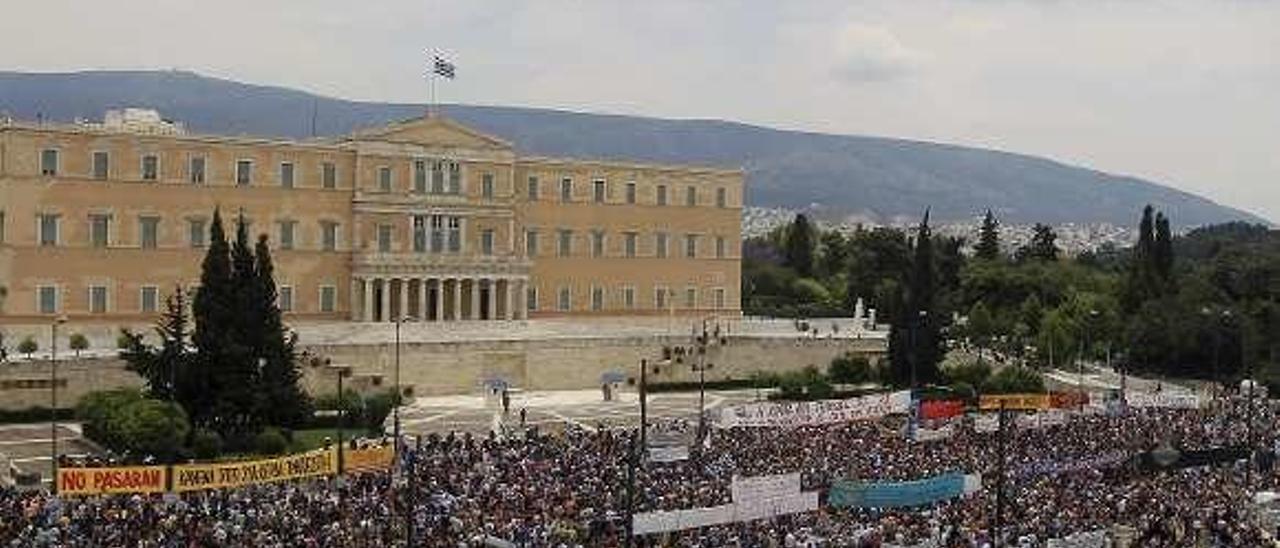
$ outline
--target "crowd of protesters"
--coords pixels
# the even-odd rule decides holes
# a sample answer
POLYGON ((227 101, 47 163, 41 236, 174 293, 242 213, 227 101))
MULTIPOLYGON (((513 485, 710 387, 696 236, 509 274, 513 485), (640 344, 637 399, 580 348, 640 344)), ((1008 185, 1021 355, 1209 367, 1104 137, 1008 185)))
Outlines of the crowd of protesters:
MULTIPOLYGON (((126 495, 58 498, 42 492, 0 491, 0 547, 378 546, 403 546, 411 533, 415 546, 456 547, 512 544, 531 547, 624 546, 629 512, 698 508, 729 503, 733 477, 800 472, 803 489, 824 492, 838 480, 913 480, 955 471, 982 475, 980 492, 918 509, 844 509, 825 505, 817 511, 642 538, 648 545, 769 547, 910 545, 985 546, 993 544, 997 477, 1006 477, 1000 533, 1006 546, 1043 546, 1048 539, 1125 525, 1139 546, 1270 546, 1270 535, 1249 512, 1250 490, 1275 489, 1278 476, 1264 465, 1247 476, 1242 462, 1160 471, 1139 469, 1129 464, 1134 456, 1165 445, 1190 450, 1243 444, 1248 437, 1243 399, 1225 399, 1201 409, 1149 409, 1072 415, 1064 424, 981 433, 965 420, 948 437, 925 442, 911 440, 905 417, 790 429, 758 428, 713 429, 685 461, 631 463, 634 429, 569 428, 551 435, 534 430, 506 439, 460 435, 430 436, 406 442, 403 473, 377 473, 167 496, 126 495), (1005 466, 999 467, 1000 435, 1004 439, 1005 466)), ((1272 449, 1278 413, 1259 401, 1255 408, 1254 447, 1272 449)), ((667 431, 690 432, 694 429, 679 423, 664 425, 667 431)))

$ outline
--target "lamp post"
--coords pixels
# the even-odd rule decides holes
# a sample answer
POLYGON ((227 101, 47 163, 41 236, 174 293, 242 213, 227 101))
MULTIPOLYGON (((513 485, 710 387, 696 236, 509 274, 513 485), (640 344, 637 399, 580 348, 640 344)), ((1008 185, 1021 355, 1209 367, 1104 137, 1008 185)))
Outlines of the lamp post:
POLYGON ((345 412, 346 402, 344 397, 343 384, 343 379, 350 373, 350 368, 346 366, 335 367, 338 400, 337 449, 337 464, 339 477, 344 473, 344 442, 345 412))
POLYGON ((51 400, 50 411, 50 436, 51 479, 52 493, 56 494, 58 490, 57 481, 58 467, 58 384, 57 380, 58 364, 56 355, 58 336, 58 327, 68 321, 66 315, 60 315, 51 323, 50 384, 50 396, 51 400))
POLYGON ((1084 330, 1084 342, 1079 360, 1078 371, 1078 411, 1083 412, 1085 398, 1084 387, 1084 370, 1088 352, 1091 347, 1091 329, 1099 314, 1096 309, 1089 309, 1088 314, 1089 320, 1085 323, 1084 330))
MULTIPOLYGON (((1225 323, 1229 321, 1233 313, 1228 309, 1223 309, 1220 314, 1220 318, 1213 318, 1214 348, 1212 365, 1213 365, 1211 381, 1213 386, 1215 400, 1221 387, 1219 376, 1220 364, 1221 331, 1225 323)), ((1202 307, 1201 314, 1207 318, 1211 318, 1211 310, 1207 307, 1202 307)))
POLYGON ((401 422, 399 410, 403 391, 401 386, 400 373, 401 335, 401 325, 412 318, 407 316, 396 318, 395 327, 394 360, 394 374, 395 396, 393 403, 393 430, 395 454, 399 456, 401 449, 401 422))
POLYGON ((1001 544, 1000 538, 1002 534, 1004 497, 1005 471, 1005 448, 1006 402, 1001 401, 998 413, 997 448, 997 476, 995 510, 995 517, 993 531, 992 545, 998 548, 1001 544))
MULTIPOLYGON (((705 433, 705 371, 714 367, 714 363, 706 363, 706 356, 708 347, 711 343, 707 327, 707 321, 703 319, 701 333, 694 336, 698 355, 693 367, 699 374, 699 415, 698 438, 700 443, 705 433)), ((718 325, 715 332, 720 333, 718 325)))

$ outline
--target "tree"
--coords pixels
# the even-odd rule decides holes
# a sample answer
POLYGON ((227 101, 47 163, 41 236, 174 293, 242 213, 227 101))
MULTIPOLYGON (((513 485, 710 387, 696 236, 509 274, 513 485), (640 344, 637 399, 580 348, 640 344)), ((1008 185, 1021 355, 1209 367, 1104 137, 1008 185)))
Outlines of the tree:
POLYGON ((871 365, 866 357, 849 353, 845 353, 831 360, 828 369, 828 377, 833 381, 838 383, 859 384, 869 382, 873 378, 871 365))
POLYGON ((999 233, 999 223, 989 208, 986 213, 979 232, 979 240, 975 248, 975 257, 984 260, 997 260, 1000 256, 999 233))
POLYGON ((994 318, 985 304, 980 301, 971 306, 968 314, 967 331, 970 339, 978 350, 978 360, 982 361, 982 350, 987 347, 996 331, 994 318))
POLYGON ((252 308, 251 321, 260 335, 259 341, 260 347, 254 350, 263 365, 260 375, 261 379, 261 418, 268 424, 290 427, 300 426, 311 416, 311 403, 306 393, 299 385, 301 374, 298 368, 296 352, 296 336, 285 331, 277 299, 277 290, 274 279, 274 267, 266 236, 260 236, 255 249, 256 260, 254 283, 256 287, 252 308))
POLYGON ((822 233, 820 238, 822 251, 820 262, 820 269, 823 276, 835 276, 845 271, 849 256, 849 249, 848 242, 841 232, 834 230, 829 230, 822 233))
POLYGON ((75 356, 78 360, 82 351, 87 350, 90 346, 89 340, 82 333, 73 333, 69 338, 69 348, 75 352, 75 356))
POLYGON ((934 265, 934 252, 929 224, 929 211, 926 210, 914 241, 910 275, 903 306, 896 318, 890 334, 890 358, 892 366, 892 378, 897 386, 909 386, 937 382, 940 376, 937 366, 942 354, 940 331, 945 318, 939 318, 935 308, 934 265))
POLYGON ((39 346, 35 339, 31 336, 26 336, 19 344, 17 347, 18 352, 24 354, 29 359, 39 348, 39 346))
POLYGON ((1032 238, 1028 245, 1019 250, 1020 260, 1034 260, 1051 262, 1058 260, 1058 249, 1056 245, 1056 234, 1050 226, 1040 223, 1034 224, 1032 238))
POLYGON ((1172 281, 1174 258, 1172 239, 1168 218, 1161 213, 1157 213, 1155 224, 1155 238, 1153 248, 1152 260, 1155 274, 1159 281, 1161 293, 1167 292, 1168 286, 1172 281))
POLYGON ((785 249, 786 257, 786 265, 793 269, 802 277, 810 277, 813 273, 814 260, 813 258, 815 241, 814 236, 814 230, 806 215, 798 214, 787 232, 785 249))

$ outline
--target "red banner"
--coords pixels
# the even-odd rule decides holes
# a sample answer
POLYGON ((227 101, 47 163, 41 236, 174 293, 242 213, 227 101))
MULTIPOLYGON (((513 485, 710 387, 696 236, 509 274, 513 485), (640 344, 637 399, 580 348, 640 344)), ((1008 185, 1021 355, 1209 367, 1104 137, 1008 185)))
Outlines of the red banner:
POLYGON ((921 402, 920 411, 921 418, 926 419, 940 419, 954 417, 964 414, 965 410, 965 405, 963 401, 959 400, 927 400, 921 402))

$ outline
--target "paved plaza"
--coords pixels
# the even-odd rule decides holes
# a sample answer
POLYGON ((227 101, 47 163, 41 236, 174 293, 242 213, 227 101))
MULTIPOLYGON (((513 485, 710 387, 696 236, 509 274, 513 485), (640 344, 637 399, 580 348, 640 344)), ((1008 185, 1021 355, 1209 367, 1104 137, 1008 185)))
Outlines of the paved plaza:
MULTIPOLYGON (((49 456, 51 448, 50 426, 46 423, 41 424, 0 425, 0 454, 21 472, 38 473, 42 479, 47 481, 51 475, 51 460, 49 456)), ((59 440, 58 449, 60 454, 72 456, 83 456, 97 453, 96 447, 82 437, 78 424, 60 424, 58 431, 59 440)))
MULTIPOLYGON (((592 431, 602 426, 611 427, 639 424, 638 394, 633 391, 623 391, 612 401, 604 401, 602 390, 592 390, 528 392, 511 391, 510 408, 504 419, 508 427, 519 427, 521 409, 525 410, 527 426, 535 426, 544 431, 558 431, 571 424, 592 431)), ((477 395, 418 398, 401 410, 402 430, 409 435, 456 431, 484 435, 499 429, 504 420, 501 398, 477 395)), ((649 394, 648 413, 650 420, 679 417, 697 420, 699 393, 689 392, 649 394)), ((712 410, 732 404, 764 398, 767 393, 751 390, 707 391, 705 408, 712 410)))

